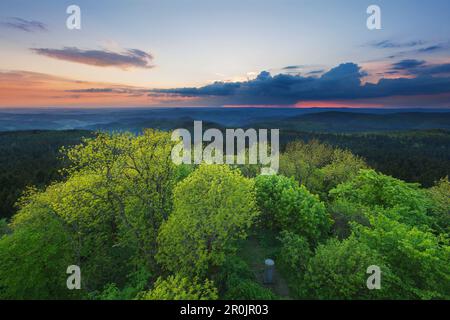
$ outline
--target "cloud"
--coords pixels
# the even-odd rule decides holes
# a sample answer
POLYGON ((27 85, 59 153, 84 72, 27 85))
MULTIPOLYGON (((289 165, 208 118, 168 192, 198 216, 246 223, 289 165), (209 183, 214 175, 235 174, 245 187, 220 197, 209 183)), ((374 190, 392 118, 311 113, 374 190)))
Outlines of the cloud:
POLYGON ((299 69, 305 67, 301 65, 289 65, 291 66, 287 66, 283 68, 281 69, 283 70, 294 70, 299 69))
POLYGON ((444 64, 430 65, 419 69, 419 73, 422 75, 435 75, 450 74, 450 63, 446 63, 448 64, 444 64))
POLYGON ((425 64, 425 61, 421 60, 410 59, 406 59, 392 64, 392 69, 395 70, 407 70, 414 69, 425 64))
POLYGON ((75 47, 66 47, 62 49, 38 48, 33 48, 31 49, 34 53, 56 59, 89 65, 104 67, 115 67, 123 69, 134 68, 152 68, 153 66, 151 63, 153 59, 153 55, 137 49, 129 49, 122 53, 118 53, 106 50, 82 50, 75 47))
POLYGON ((325 70, 313 70, 307 73, 309 75, 316 75, 321 74, 325 72, 325 70))
MULTIPOLYGON (((325 106, 337 101, 342 105, 355 106, 374 106, 378 105, 403 106, 447 106, 450 96, 450 64, 421 64, 416 68, 408 69, 408 78, 381 79, 376 83, 366 83, 362 81, 366 73, 356 63, 344 63, 318 76, 306 76, 286 74, 271 75, 268 71, 263 71, 254 80, 230 82, 215 82, 205 86, 165 89, 156 89, 128 86, 121 84, 81 81, 44 74, 22 71, 0 71, 0 106, 42 106, 65 105, 106 106, 171 105, 175 106, 190 105, 272 105, 325 106)), ((392 70, 396 72, 404 72, 404 70, 392 70)))
POLYGON ((425 44, 425 42, 420 40, 407 42, 397 42, 389 40, 382 40, 384 41, 374 42, 370 43, 369 45, 375 48, 383 49, 402 48, 411 48, 419 46, 425 44))
POLYGON ((148 89, 136 88, 138 87, 122 86, 117 85, 114 87, 90 88, 76 89, 65 90, 67 91, 65 92, 78 93, 104 93, 125 94, 129 94, 135 96, 139 96, 148 92, 148 89))
POLYGON ((390 70, 386 72, 389 74, 397 74, 406 73, 410 75, 419 76, 430 76, 450 74, 450 63, 438 64, 428 64, 425 60, 406 59, 408 60, 403 60, 392 64, 390 70))
POLYGON ((242 82, 218 82, 198 88, 155 89, 151 92, 163 93, 189 97, 196 97, 207 101, 229 105, 292 105, 302 101, 319 101, 344 99, 348 100, 381 98, 399 96, 434 95, 450 93, 450 77, 431 77, 431 72, 441 71, 449 66, 443 65, 430 68, 420 61, 401 61, 394 66, 398 68, 404 68, 411 67, 422 68, 423 72, 412 78, 382 79, 375 83, 362 83, 361 79, 367 75, 357 64, 351 63, 342 64, 326 72, 319 77, 307 77, 299 75, 283 74, 272 76, 269 72, 263 71, 253 80, 242 82), (428 75, 424 71, 428 69, 428 75))
POLYGON ((435 45, 429 46, 424 48, 418 49, 417 52, 422 53, 427 53, 439 51, 447 49, 448 47, 443 44, 437 44, 435 45))
POLYGON ((404 50, 391 55, 387 58, 391 59, 398 58, 402 56, 428 55, 447 51, 450 49, 450 42, 448 41, 446 42, 438 43, 429 45, 425 47, 413 48, 409 50, 404 50))
POLYGON ((6 21, 1 21, 0 24, 1 26, 18 30, 28 32, 39 32, 48 31, 47 26, 47 25, 39 21, 27 20, 21 18, 15 17, 10 17, 5 20, 6 21))
POLYGON ((87 89, 78 89, 66 90, 67 92, 80 93, 103 93, 112 92, 115 90, 112 88, 89 88, 87 89))

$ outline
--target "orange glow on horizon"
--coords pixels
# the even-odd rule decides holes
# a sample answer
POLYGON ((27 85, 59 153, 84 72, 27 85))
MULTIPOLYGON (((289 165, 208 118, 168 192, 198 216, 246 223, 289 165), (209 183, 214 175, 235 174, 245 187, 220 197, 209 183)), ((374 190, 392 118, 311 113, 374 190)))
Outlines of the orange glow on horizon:
POLYGON ((109 107, 120 106, 153 106, 165 103, 170 103, 183 102, 193 100, 193 98, 163 94, 159 94, 149 93, 149 89, 111 83, 79 81, 45 74, 22 71, 12 71, 4 72, 0 71, 0 107, 33 107, 74 106, 98 107, 103 106, 109 107))
POLYGON ((386 106, 382 104, 372 103, 367 103, 347 101, 303 101, 305 102, 300 102, 296 104, 295 103, 295 108, 316 108, 314 107, 321 108, 382 108, 386 106))

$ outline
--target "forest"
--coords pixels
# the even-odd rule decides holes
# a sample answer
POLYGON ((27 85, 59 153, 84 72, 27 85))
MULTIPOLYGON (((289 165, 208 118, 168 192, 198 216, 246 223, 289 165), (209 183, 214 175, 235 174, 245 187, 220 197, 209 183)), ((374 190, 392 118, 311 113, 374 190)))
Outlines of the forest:
MULTIPOLYGON (((408 182, 415 182, 427 187, 433 186, 435 182, 448 175, 450 171, 450 130, 426 130, 378 132, 343 133, 305 132, 294 130, 281 130, 281 148, 284 149, 289 142, 296 140, 308 141, 317 140, 329 145, 348 150, 354 154, 364 158, 368 165, 376 170, 408 182)), ((60 170, 68 165, 67 158, 61 157, 59 150, 63 147, 68 147, 81 143, 83 138, 95 136, 95 132, 84 130, 35 130, 27 131, 0 132, 0 218, 10 218, 16 211, 15 203, 28 185, 42 189, 52 182, 59 181, 65 177, 60 170)), ((208 127, 215 127, 211 123, 208 127)))
POLYGON ((445 131, 421 131, 404 133, 344 134, 295 133, 284 137, 279 174, 262 176, 257 165, 175 165, 171 159, 172 142, 169 132, 148 129, 138 136, 130 133, 52 132, 34 132, 35 139, 45 139, 43 145, 20 143, 21 133, 0 134, 3 148, 17 151, 2 154, 2 167, 16 165, 23 178, 9 188, 7 170, 1 172, 2 202, 7 193, 10 203, 3 207, 5 219, 0 220, 0 299, 81 299, 104 300, 129 299, 152 300, 190 299, 195 300, 230 299, 450 299, 450 230, 449 133, 445 131), (81 290, 68 290, 66 269, 71 265, 81 266, 81 290), (367 267, 377 265, 382 272, 380 289, 370 290, 366 287, 367 267), (275 284, 267 285, 261 280, 266 257, 275 260, 275 284), (41 175, 29 176, 30 166, 41 175))

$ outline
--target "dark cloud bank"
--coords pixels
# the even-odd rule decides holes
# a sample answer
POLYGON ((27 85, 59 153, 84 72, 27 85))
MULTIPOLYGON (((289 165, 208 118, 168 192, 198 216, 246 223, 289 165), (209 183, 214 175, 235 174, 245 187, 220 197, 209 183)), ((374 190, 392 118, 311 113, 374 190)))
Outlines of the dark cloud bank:
POLYGON ((181 88, 150 90, 154 93, 162 93, 190 97, 209 98, 224 104, 254 104, 291 105, 300 101, 329 100, 345 100, 382 98, 394 96, 408 96, 445 94, 450 93, 450 65, 427 65, 424 61, 406 60, 392 65, 392 73, 401 71, 413 74, 413 78, 382 79, 376 84, 370 83, 362 84, 362 78, 367 75, 357 64, 351 63, 342 64, 330 70, 319 77, 305 77, 300 75, 280 74, 273 76, 265 71, 261 72, 256 79, 243 82, 216 82, 212 84, 197 88, 191 87, 181 88))

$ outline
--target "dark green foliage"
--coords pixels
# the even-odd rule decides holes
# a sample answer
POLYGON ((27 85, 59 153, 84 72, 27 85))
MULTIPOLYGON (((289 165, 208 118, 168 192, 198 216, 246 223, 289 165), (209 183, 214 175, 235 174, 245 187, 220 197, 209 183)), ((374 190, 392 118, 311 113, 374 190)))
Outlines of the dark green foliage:
POLYGON ((222 267, 217 282, 221 284, 221 294, 224 299, 243 300, 270 300, 277 299, 277 296, 269 289, 262 286, 257 282, 254 275, 245 261, 237 257, 229 256, 222 267))
POLYGON ((327 209, 332 218, 334 222, 333 227, 333 233, 336 237, 340 239, 344 239, 350 236, 351 232, 351 227, 350 222, 353 221, 363 225, 368 225, 369 221, 367 215, 367 209, 365 206, 355 203, 344 201, 338 200, 328 204, 328 208, 327 209))
POLYGON ((302 274, 306 270, 309 260, 313 254, 310 248, 309 244, 306 239, 296 234, 292 233, 288 231, 282 231, 280 235, 279 239, 281 243, 281 247, 278 261, 288 269, 293 275, 302 274))
POLYGON ((7 219, 0 219, 0 238, 4 235, 5 235, 10 232, 10 229, 6 220, 7 219))
POLYGON ((369 166, 379 171, 408 182, 416 182, 430 188, 436 181, 450 174, 450 130, 418 130, 414 131, 377 133, 355 133, 351 134, 335 133, 323 133, 317 132, 313 133, 293 131, 282 131, 282 140, 286 143, 296 139, 300 139, 305 141, 318 140, 329 145, 349 150, 354 154, 364 158, 369 166))
POLYGON ((14 204, 27 186, 33 185, 42 188, 50 183, 61 179, 59 172, 66 164, 60 157, 59 151, 62 146, 69 147, 80 143, 83 137, 89 137, 93 136, 93 132, 73 130, 75 131, 35 131, 13 132, 0 132, 0 217, 11 217, 15 211, 14 204))
POLYGON ((142 269, 128 275, 127 280, 123 288, 119 288, 116 283, 109 283, 104 286, 102 290, 94 291, 89 294, 89 299, 94 300, 131 300, 136 298, 139 294, 147 289, 149 284, 151 280, 151 274, 143 268, 142 269))

